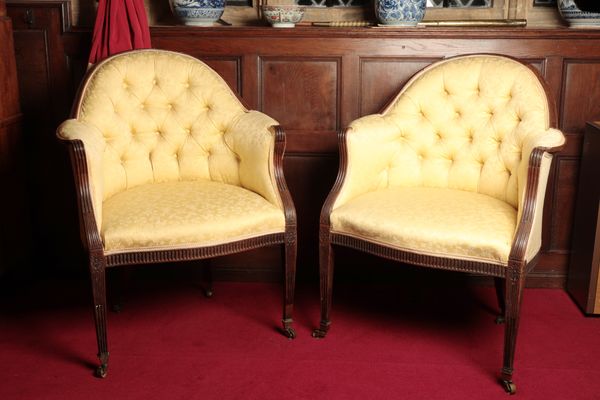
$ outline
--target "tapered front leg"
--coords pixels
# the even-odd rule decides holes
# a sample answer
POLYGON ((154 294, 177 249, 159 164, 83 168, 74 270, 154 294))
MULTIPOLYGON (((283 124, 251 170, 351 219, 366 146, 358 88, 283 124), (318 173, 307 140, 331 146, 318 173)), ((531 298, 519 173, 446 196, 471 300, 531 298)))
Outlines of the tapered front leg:
POLYGON ((109 353, 107 343, 106 312, 106 262, 103 254, 91 254, 89 263, 91 279, 94 308, 94 314, 98 351, 98 357, 100 361, 100 365, 95 369, 95 375, 101 378, 105 378, 107 374, 109 353))
POLYGON ((504 353, 503 363, 503 367, 501 371, 501 381, 506 391, 510 394, 516 393, 516 386, 513 382, 512 378, 517 336, 524 283, 525 279, 518 267, 512 267, 509 265, 507 273, 506 288, 506 305, 504 353))
POLYGON ((322 228, 320 235, 320 249, 319 253, 320 275, 320 290, 321 312, 320 328, 313 330, 312 336, 316 338, 324 338, 328 331, 331 323, 330 320, 330 315, 332 299, 333 272, 334 268, 334 252, 331 243, 329 229, 327 228, 322 228))
POLYGON ((284 333, 288 338, 293 339, 296 337, 296 333, 292 326, 293 321, 292 317, 295 291, 296 264, 297 256, 297 247, 296 232, 295 227, 292 229, 290 228, 286 233, 285 242, 283 248, 284 276, 284 287, 283 296, 284 300, 283 311, 283 317, 282 321, 284 333))

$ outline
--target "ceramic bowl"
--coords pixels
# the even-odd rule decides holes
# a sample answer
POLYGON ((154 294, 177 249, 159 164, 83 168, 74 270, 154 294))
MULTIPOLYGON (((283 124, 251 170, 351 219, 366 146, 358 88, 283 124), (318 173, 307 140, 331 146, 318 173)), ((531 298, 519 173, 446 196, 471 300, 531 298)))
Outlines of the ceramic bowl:
POLYGON ((279 28, 291 28, 302 19, 305 11, 305 7, 294 5, 264 5, 261 7, 264 18, 274 27, 279 28))
POLYGON ((416 26, 424 17, 426 9, 426 0, 374 0, 375 14, 380 26, 416 26))
POLYGON ((170 4, 173 12, 185 25, 198 26, 212 26, 214 22, 218 21, 224 12, 225 0, 170 0, 170 4))
POLYGON ((600 28, 600 13, 584 11, 580 10, 573 0, 558 0, 558 8, 562 17, 571 27, 578 28, 600 28))

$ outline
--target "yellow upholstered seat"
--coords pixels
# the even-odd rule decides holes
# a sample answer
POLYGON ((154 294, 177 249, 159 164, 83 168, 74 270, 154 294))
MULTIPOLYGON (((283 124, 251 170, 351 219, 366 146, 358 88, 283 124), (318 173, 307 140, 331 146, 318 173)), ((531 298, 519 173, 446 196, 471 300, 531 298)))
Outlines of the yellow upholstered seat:
POLYGON ((341 165, 336 183, 322 208, 320 235, 321 323, 313 336, 324 337, 330 326, 331 291, 333 276, 333 245, 346 246, 395 260, 423 266, 493 275, 501 296, 502 315, 506 322, 505 356, 502 377, 507 388, 513 392, 512 374, 515 341, 524 276, 534 267, 541 246, 544 197, 553 154, 564 145, 564 134, 551 127, 556 125, 554 104, 548 95, 543 82, 533 69, 515 60, 497 55, 468 55, 440 61, 417 73, 382 112, 357 119, 339 136, 341 165))
POLYGON ((183 181, 141 185, 115 195, 103 203, 103 225, 101 234, 106 254, 121 252, 161 250, 175 248, 189 248, 218 245, 232 241, 244 240, 254 236, 285 232, 285 220, 281 211, 258 194, 233 185, 207 181, 183 181))
POLYGON ((73 109, 73 116, 58 128, 57 136, 68 144, 75 173, 83 243, 88 251, 93 286, 100 365, 98 374, 105 376, 108 357, 105 322, 106 299, 104 277, 106 267, 128 264, 203 259, 278 244, 285 249, 284 333, 289 337, 294 337, 291 317, 295 270, 296 244, 296 220, 294 207, 286 185, 282 169, 285 135, 275 120, 260 112, 248 110, 216 72, 197 59, 183 54, 157 50, 139 50, 118 54, 96 65, 86 76, 73 109))
POLYGON ((331 215, 331 233, 347 235, 405 251, 497 264, 506 266, 516 225, 517 212, 511 205, 487 195, 459 190, 422 187, 396 187, 367 193, 359 196, 333 211, 331 215))

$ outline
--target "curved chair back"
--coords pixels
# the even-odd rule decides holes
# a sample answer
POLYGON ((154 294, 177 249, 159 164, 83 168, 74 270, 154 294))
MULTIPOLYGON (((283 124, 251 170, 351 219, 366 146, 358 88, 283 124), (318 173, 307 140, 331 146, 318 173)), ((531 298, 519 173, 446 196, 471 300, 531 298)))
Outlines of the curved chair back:
MULTIPOLYGON (((546 133, 554 118, 554 110, 550 108, 544 85, 533 70, 518 61, 501 56, 487 55, 460 56, 438 62, 414 76, 384 111, 379 115, 365 117, 354 122, 351 126, 357 128, 375 118, 382 118, 387 142, 384 151, 378 150, 381 168, 379 187, 414 186, 442 187, 477 192, 497 198, 517 207, 526 177, 528 160, 522 158, 530 153, 526 143, 546 133)), ((360 140, 349 135, 349 145, 360 140)))
POLYGON ((102 163, 102 191, 104 200, 128 188, 144 184, 168 181, 204 179, 239 185, 239 158, 232 150, 228 130, 235 121, 247 111, 220 76, 201 61, 187 55, 159 50, 141 50, 116 55, 98 64, 88 76, 74 109, 74 118, 97 127, 99 145, 104 147, 102 163))

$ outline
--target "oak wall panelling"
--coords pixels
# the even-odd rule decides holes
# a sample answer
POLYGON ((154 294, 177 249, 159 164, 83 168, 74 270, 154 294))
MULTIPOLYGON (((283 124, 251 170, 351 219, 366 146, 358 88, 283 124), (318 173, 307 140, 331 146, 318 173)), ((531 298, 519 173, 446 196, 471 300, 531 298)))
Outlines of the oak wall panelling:
POLYGON ((0 276, 12 272, 27 263, 29 239, 28 233, 29 223, 26 202, 23 158, 24 154, 24 145, 22 129, 22 123, 23 117, 20 110, 17 74, 17 68, 14 55, 12 21, 7 15, 5 0, 0 0, 0 180, 3 189, 0 198, 1 221, 0 238, 0 276))
POLYGON ((23 125, 24 133, 27 139, 27 152, 24 156, 32 222, 31 234, 35 240, 32 247, 37 250, 32 268, 36 274, 52 274, 62 270, 76 270, 85 260, 83 251, 79 243, 79 234, 74 191, 69 162, 65 149, 56 140, 54 132, 58 124, 68 115, 78 82, 73 79, 73 73, 83 67, 72 65, 65 51, 65 39, 70 30, 69 1, 7 2, 8 12, 13 21, 13 32, 22 112, 25 116, 23 125))
MULTIPOLYGON (((178 26, 151 27, 153 47, 183 52, 204 60, 221 74, 249 107, 263 111, 280 120, 287 133, 285 172, 297 208, 299 221, 299 276, 313 279, 317 277, 318 216, 320 207, 334 180, 337 169, 337 131, 358 117, 379 110, 417 70, 436 60, 466 53, 502 53, 528 62, 542 73, 556 99, 560 127, 565 131, 568 143, 556 158, 547 191, 548 205, 544 211, 545 227, 539 265, 527 281, 532 286, 564 286, 567 274, 582 134, 586 121, 600 119, 600 101, 589 101, 599 98, 600 32, 567 29, 459 28, 440 27, 407 29, 297 27, 289 30, 279 30, 266 27, 221 27, 201 28, 178 26)), ((65 87, 77 87, 90 41, 89 31, 70 29, 48 32, 48 41, 60 41, 67 54, 66 68, 50 68, 51 82, 66 82, 65 87)), ((236 277, 276 278, 281 271, 262 267, 277 254, 250 253, 243 259, 218 260, 221 276, 236 277)), ((33 75, 43 73, 19 64, 19 71, 27 72, 19 80, 41 79, 33 75)), ((35 0, 9 0, 10 14, 35 0)), ((58 47, 48 47, 48 60, 53 60, 66 58, 58 47)), ((54 125, 34 133, 53 137, 54 125)), ((23 33, 28 27, 21 27, 14 35, 23 41, 28 40, 23 33)), ((72 195, 67 188, 59 194, 64 203, 72 195)), ((44 93, 27 93, 45 102, 44 93)), ((353 264, 352 256, 338 263, 353 264)), ((64 13, 57 0, 54 8, 64 13)), ((47 15, 57 18, 56 12, 47 11, 47 15)), ((68 246, 77 247, 79 242, 72 242, 68 246)), ((57 175, 66 180, 71 178, 67 175, 57 175)), ((367 262, 378 263, 374 257, 367 262)))

